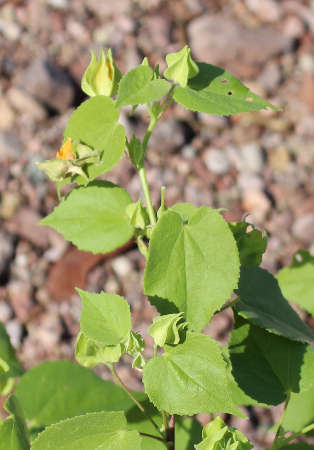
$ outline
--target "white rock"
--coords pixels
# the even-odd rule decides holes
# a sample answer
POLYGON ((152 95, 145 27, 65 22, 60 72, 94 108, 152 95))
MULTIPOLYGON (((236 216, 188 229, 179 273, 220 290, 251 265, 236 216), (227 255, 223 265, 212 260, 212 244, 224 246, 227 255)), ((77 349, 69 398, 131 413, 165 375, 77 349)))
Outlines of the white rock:
POLYGON ((249 172, 243 172, 239 174, 237 182, 239 187, 241 191, 246 191, 251 190, 260 191, 264 189, 265 184, 263 178, 256 174, 249 172))
POLYGON ((224 174, 228 172, 231 168, 231 163, 225 150, 213 148, 208 148, 210 149, 205 150, 204 157, 204 161, 207 168, 212 172, 216 174, 224 174))
POLYGON ((18 348, 21 342, 22 334, 22 326, 14 319, 9 321, 8 321, 5 326, 7 332, 10 338, 11 343, 13 347, 18 348))
POLYGON ((12 317, 13 313, 11 306, 6 302, 2 300, 1 302, 0 300, 0 321, 3 323, 7 322, 12 317))
POLYGON ((0 18, 0 31, 7 39, 12 41, 16 41, 20 38, 21 34, 21 30, 19 26, 16 23, 5 20, 2 18, 0 18))
POLYGON ((237 169, 241 171, 245 170, 258 173, 262 172, 264 165, 264 160, 262 150, 256 143, 252 142, 252 143, 247 144, 241 148, 241 166, 237 169))
POLYGON ((304 215, 297 218, 292 227, 292 232, 295 237, 301 241, 307 244, 309 244, 313 243, 314 239, 314 213, 309 213, 304 215))
POLYGON ((112 265, 113 270, 116 272, 118 276, 124 277, 128 275, 132 270, 133 268, 131 263, 128 258, 124 256, 121 256, 113 260, 112 265))

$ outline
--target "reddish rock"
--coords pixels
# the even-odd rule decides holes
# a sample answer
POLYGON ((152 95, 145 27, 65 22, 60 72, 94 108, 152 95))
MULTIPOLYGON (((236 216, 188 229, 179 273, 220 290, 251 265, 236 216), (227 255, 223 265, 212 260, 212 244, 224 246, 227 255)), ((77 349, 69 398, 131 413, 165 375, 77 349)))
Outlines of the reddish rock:
POLYGON ((92 253, 81 251, 76 248, 72 248, 58 261, 53 265, 49 273, 47 284, 46 286, 52 298, 58 301, 62 301, 67 299, 75 293, 75 287, 85 289, 87 276, 90 270, 102 260, 110 258, 121 253, 132 245, 134 244, 132 240, 118 249, 105 255, 101 254, 94 255, 92 253))
POLYGON ((41 216, 34 211, 24 207, 19 210, 15 216, 6 223, 6 227, 9 232, 15 234, 23 238, 31 243, 37 247, 44 248, 48 247, 49 241, 48 237, 50 230, 46 227, 42 227, 38 226, 38 222, 41 220, 41 216))
POLYGON ((72 296, 75 292, 75 287, 85 288, 86 278, 88 273, 103 257, 103 255, 95 255, 91 253, 81 251, 75 248, 71 248, 62 258, 53 265, 50 271, 47 283, 47 288, 50 294, 55 300, 60 301, 64 300, 72 296))

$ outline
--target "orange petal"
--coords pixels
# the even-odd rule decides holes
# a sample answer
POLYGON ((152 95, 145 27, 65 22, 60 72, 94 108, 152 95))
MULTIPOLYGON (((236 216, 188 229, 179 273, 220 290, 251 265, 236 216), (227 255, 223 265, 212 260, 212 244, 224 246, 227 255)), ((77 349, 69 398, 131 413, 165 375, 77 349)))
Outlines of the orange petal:
POLYGON ((67 138, 66 142, 62 145, 59 151, 57 152, 56 157, 56 158, 66 160, 72 160, 76 158, 75 152, 74 152, 71 139, 69 138, 67 138))

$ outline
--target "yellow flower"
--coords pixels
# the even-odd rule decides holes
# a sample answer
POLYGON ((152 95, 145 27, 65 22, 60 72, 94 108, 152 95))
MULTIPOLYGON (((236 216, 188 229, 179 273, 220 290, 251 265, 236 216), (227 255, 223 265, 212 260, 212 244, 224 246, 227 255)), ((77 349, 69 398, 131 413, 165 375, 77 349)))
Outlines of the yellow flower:
POLYGON ((73 148, 71 139, 69 138, 67 138, 66 142, 62 145, 59 151, 57 152, 56 157, 57 159, 68 160, 72 160, 76 158, 76 156, 73 148))

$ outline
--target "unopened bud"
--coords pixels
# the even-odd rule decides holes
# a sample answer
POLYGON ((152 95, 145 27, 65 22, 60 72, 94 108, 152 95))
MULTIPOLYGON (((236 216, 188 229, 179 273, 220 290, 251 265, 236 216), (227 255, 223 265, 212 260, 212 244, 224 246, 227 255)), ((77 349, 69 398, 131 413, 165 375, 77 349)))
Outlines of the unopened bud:
POLYGON ((113 97, 117 92, 118 84, 122 76, 113 59, 111 49, 109 49, 106 56, 105 55, 103 50, 101 50, 99 58, 97 58, 95 52, 92 52, 91 61, 82 78, 81 85, 82 90, 89 96, 103 95, 113 97))

